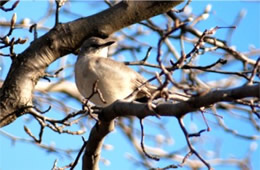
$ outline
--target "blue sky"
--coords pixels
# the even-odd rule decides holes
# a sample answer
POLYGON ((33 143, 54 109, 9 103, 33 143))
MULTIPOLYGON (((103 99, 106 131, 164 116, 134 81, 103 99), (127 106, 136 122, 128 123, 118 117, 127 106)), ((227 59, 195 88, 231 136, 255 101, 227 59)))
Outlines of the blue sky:
MULTIPOLYGON (((256 1, 195 1, 190 4, 193 13, 199 15, 209 3, 212 5, 212 12, 209 19, 200 23, 197 27, 202 31, 217 26, 230 26, 240 11, 243 10, 246 14, 233 36, 232 43, 239 51, 248 51, 249 47, 253 45, 259 49, 260 47, 260 3, 256 1)), ((51 169, 55 159, 58 159, 58 166, 63 166, 69 163, 76 157, 74 153, 72 159, 60 154, 49 153, 34 145, 23 142, 14 142, 0 134, 0 170, 35 170, 33 169, 42 170, 51 169)), ((199 141, 195 146, 205 152, 213 150, 218 146, 220 149, 219 154, 225 158, 235 157, 236 158, 243 158, 250 147, 258 146, 260 141, 250 141, 240 138, 234 137, 234 135, 224 132, 223 129, 211 124, 211 132, 204 133, 201 138, 195 139, 199 141)), ((142 167, 133 165, 133 163, 125 158, 131 155, 137 156, 132 146, 125 138, 125 137, 118 128, 106 137, 105 144, 113 146, 113 150, 102 150, 102 160, 109 160, 110 166, 100 163, 100 169, 143 169, 142 167)), ((168 146, 164 146, 163 149, 173 152, 187 145, 175 118, 163 118, 160 120, 150 118, 144 122, 146 134, 161 134, 160 129, 152 128, 150 121, 163 121, 167 128, 171 129, 170 137, 172 138, 172 144, 168 146)), ((17 20, 18 22, 25 18, 31 18, 35 22, 45 15, 45 12, 48 6, 46 1, 21 1, 17 8, 13 11, 17 13, 17 20)), ((64 134, 58 135, 50 130, 46 130, 43 139, 43 144, 53 145, 62 148, 67 148, 78 149, 82 144, 81 136, 73 136, 64 134)), ((95 13, 107 8, 102 2, 86 1, 76 1, 71 4, 72 11, 82 16, 87 16, 95 13)), ((228 125, 242 134, 249 135, 260 135, 254 128, 246 123, 228 116, 223 110, 220 115, 224 115, 224 120, 228 125)), ((23 129, 24 122, 30 116, 23 116, 7 127, 2 128, 3 131, 22 138, 30 139, 23 129)), ((201 128, 206 128, 200 116, 194 114, 186 116, 185 121, 188 127, 192 127, 197 126, 199 130, 201 128)), ((29 37, 29 42, 25 44, 15 48, 17 53, 21 52, 28 47, 33 35, 28 32, 17 29, 13 35, 25 38, 29 37)), ((9 58, 0 57, 0 79, 5 79, 10 63, 9 58)), ((258 147, 252 156, 252 169, 257 170, 260 166, 260 150, 258 147)), ((155 47, 158 40, 158 36, 152 35, 146 37, 142 37, 142 42, 148 42, 155 47)), ((38 124, 33 120, 28 123, 28 126, 36 135, 39 129, 38 124)), ((0 20, 10 20, 13 12, 6 13, 0 10, 0 20)), ((215 36, 219 38, 225 39, 228 30, 222 29, 217 32, 215 36)), ((76 19, 77 15, 69 16, 60 18, 60 22, 67 22, 76 19)), ((71 107, 77 110, 81 108, 79 103, 72 100, 68 102, 71 107)), ((218 170, 235 170, 239 168, 232 166, 226 167, 214 167, 218 170)), ((45 26, 51 28, 54 22, 54 17, 51 17, 46 21, 45 26)), ((169 165, 169 161, 162 160, 156 165, 161 166, 169 165)), ((73 64, 76 58, 75 56, 69 55, 69 63, 73 64)), ((205 78, 213 80, 219 78, 215 75, 211 74, 205 78)), ((56 61, 48 70, 54 70, 60 61, 56 61)), ((235 71, 242 67, 239 65, 227 69, 235 71)), ((202 64, 206 64, 209 60, 204 61, 207 56, 203 56, 201 59, 202 64)), ((159 17, 155 17, 154 21, 158 23, 162 22, 159 17)), ((5 34, 7 30, 0 28, 0 34, 5 34)), ((141 58, 146 54, 144 49, 140 53, 141 58)), ((210 115, 206 117, 210 120, 214 120, 214 116, 210 115)), ((139 124, 136 123, 135 129, 140 129, 139 124)), ((130 59, 129 54, 125 54, 126 59, 130 59)), ((81 161, 76 169, 81 169, 81 161)), ((128 29, 124 29, 127 33, 131 33, 128 29)), ((155 145, 147 141, 147 145, 155 145)), ((88 132, 83 136, 87 139, 88 132)), ((57 113, 49 112, 51 116, 57 113)), ((42 35, 44 32, 40 30, 39 34, 42 35)), ((154 50, 151 55, 156 55, 154 50)), ((10 1, 6 6, 10 6, 10 1)), ((54 115, 58 117, 62 115, 54 115)), ((216 58, 211 59, 216 61, 216 58)))

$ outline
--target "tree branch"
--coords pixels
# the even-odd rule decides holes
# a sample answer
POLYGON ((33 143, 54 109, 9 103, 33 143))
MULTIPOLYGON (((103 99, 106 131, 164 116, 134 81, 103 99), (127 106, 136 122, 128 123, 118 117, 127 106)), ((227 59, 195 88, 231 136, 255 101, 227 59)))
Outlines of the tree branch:
MULTIPOLYGON (((202 107, 207 107, 218 102, 229 101, 235 101, 233 100, 249 97, 255 97, 260 98, 260 83, 253 85, 247 85, 236 88, 225 90, 216 90, 208 93, 202 96, 194 97, 186 101, 180 102, 175 104, 171 103, 166 103, 158 104, 155 109, 156 113, 161 116, 173 116, 179 118, 183 116, 188 113, 195 111, 202 107)), ((99 115, 102 120, 112 120, 117 117, 122 116, 135 116, 141 118, 148 116, 155 116, 154 110, 149 110, 147 104, 135 102, 128 102, 121 100, 119 100, 106 107, 102 110, 102 114, 99 115)))
POLYGON ((113 120, 111 121, 98 121, 92 129, 90 133, 85 152, 83 158, 83 165, 82 169, 85 170, 98 170, 99 168, 98 164, 99 162, 101 152, 104 139, 106 135, 110 132, 114 130, 114 122, 113 120))

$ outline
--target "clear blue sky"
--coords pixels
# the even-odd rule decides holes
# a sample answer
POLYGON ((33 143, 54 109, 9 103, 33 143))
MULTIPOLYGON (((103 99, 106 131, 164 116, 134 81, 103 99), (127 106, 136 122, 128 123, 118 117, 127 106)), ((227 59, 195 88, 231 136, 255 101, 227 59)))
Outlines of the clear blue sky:
MULTIPOLYGON (((260 49, 260 3, 256 1, 195 1, 190 4, 193 13, 198 14, 202 13, 207 4, 212 4, 212 13, 209 19, 199 24, 199 29, 202 31, 217 26, 230 26, 240 11, 245 9, 246 15, 236 30, 231 43, 240 51, 247 51, 252 43, 256 48, 260 49)), ((68 164, 75 158, 75 154, 70 158, 47 152, 34 145, 23 142, 12 143, 9 139, 0 134, 0 170, 44 170, 51 169, 55 159, 58 159, 58 165, 61 166, 68 164)), ((228 134, 216 126, 212 125, 212 131, 204 134, 197 140, 204 145, 196 147, 205 151, 213 150, 217 147, 220 147, 220 155, 225 158, 235 157, 236 158, 243 158, 250 147, 259 145, 260 141, 250 141, 239 138, 235 138, 232 134, 228 134)), ((116 131, 108 135, 105 141, 106 144, 113 145, 113 151, 102 151, 102 158, 109 160, 111 164, 107 166, 102 163, 100 165, 101 169, 117 170, 122 169, 143 169, 135 166, 126 158, 126 153, 137 155, 118 128, 116 131)), ((24 18, 30 18, 34 21, 38 21, 45 14, 48 2, 44 1, 21 1, 17 8, 13 11, 17 13, 17 22, 24 18)), ((64 134, 58 135, 48 130, 44 132, 43 141, 44 144, 52 144, 58 147, 77 149, 83 144, 80 136, 73 136, 64 134)), ((177 122, 174 118, 164 118, 159 121, 164 121, 167 128, 171 128, 172 132, 170 135, 174 141, 173 145, 167 146, 163 149, 173 151, 186 145, 183 135, 178 126, 176 126, 177 122)), ((75 13, 85 16, 93 14, 108 7, 101 2, 75 1, 71 6, 75 13)), ((224 120, 229 123, 230 127, 245 135, 260 135, 260 134, 247 124, 238 120, 231 120, 223 111, 224 120)), ((30 139, 23 129, 24 121, 29 116, 23 116, 10 125, 2 129, 4 131, 19 137, 30 139)), ((4 79, 7 73, 10 62, 7 58, 0 57, 0 79, 4 79), (4 65, 1 64, 4 60, 4 65)), ((259 170, 260 164, 260 149, 259 148, 252 154, 252 170, 259 170)), ((191 126, 195 124, 201 128, 205 127, 200 117, 196 116, 192 123, 190 116, 185 119, 187 125, 191 126)), ((32 36, 29 32, 25 32, 20 30, 16 30, 14 35, 22 37, 29 37, 32 41, 32 36)), ((13 12, 6 13, 0 10, 0 20, 10 20, 13 12)), ((33 132, 37 134, 39 127, 34 120, 27 124, 33 132)), ((227 30, 218 30, 216 37, 225 39, 227 30)), ((77 18, 74 15, 70 17, 61 17, 60 22, 67 22, 77 18)), ((44 26, 52 27, 55 18, 51 16, 44 26)), ((153 35, 154 36, 144 37, 143 41, 151 42, 151 40, 157 41, 157 37, 153 35)), ((30 43, 15 48, 17 53, 23 51, 30 43)), ((70 106, 76 109, 81 109, 79 104, 71 100, 70 106)), ((226 169, 231 170, 235 170, 238 168, 231 166, 229 167, 214 167, 218 170, 226 169)), ((147 133, 153 132, 160 133, 158 130, 145 128, 147 133)), ((167 165, 170 163, 162 161, 157 165, 162 166, 167 165)), ((69 55, 71 63, 75 62, 75 57, 69 55)), ((1 28, 0 34, 3 34, 7 31, 1 28)), ((81 170, 81 161, 76 169, 81 170)), ((160 22, 159 17, 154 20, 160 22)), ((137 123, 135 128, 140 129, 137 123)), ((217 77, 209 77, 214 80, 217 77)), ((146 120, 144 124, 150 124, 146 120)), ((83 136, 89 137, 88 133, 83 136)), ((10 1, 6 6, 10 6, 10 1)), ((52 112, 48 115, 56 114, 52 112)), ((140 56, 144 56, 143 52, 140 56)), ((159 120, 150 119, 154 121, 159 120)))

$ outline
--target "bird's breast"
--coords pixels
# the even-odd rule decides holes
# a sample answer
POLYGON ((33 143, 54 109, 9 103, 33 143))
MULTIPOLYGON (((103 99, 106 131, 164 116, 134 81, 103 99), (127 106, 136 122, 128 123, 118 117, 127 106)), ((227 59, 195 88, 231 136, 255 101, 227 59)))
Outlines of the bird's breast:
POLYGON ((75 74, 76 84, 78 88, 80 93, 87 99, 93 92, 93 87, 96 82, 97 84, 97 88, 101 93, 103 97, 106 102, 106 105, 102 102, 98 94, 96 94, 89 100, 95 104, 103 106, 108 105, 112 103, 118 99, 123 99, 133 92, 131 74, 125 72, 121 69, 121 65, 117 65, 106 58, 92 58, 87 60, 81 59, 83 60, 78 60, 75 66, 75 74))

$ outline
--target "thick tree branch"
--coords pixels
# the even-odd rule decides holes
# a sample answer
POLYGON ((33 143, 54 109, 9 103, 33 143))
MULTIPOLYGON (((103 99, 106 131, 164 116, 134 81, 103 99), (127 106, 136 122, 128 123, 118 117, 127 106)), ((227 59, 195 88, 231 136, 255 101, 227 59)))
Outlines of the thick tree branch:
MULTIPOLYGON (((216 90, 208 93, 202 96, 194 97, 186 101, 180 102, 175 104, 171 103, 164 103, 160 104, 154 109, 158 115, 163 116, 168 116, 181 117, 188 113, 195 111, 202 107, 207 107, 218 102, 229 101, 235 101, 233 100, 249 97, 255 97, 260 98, 260 83, 253 85, 247 85, 236 88, 225 90, 216 90)), ((141 118, 148 116, 155 116, 155 111, 149 110, 147 104, 140 103, 136 102, 126 102, 122 100, 119 100, 114 103, 108 106, 103 109, 100 118, 108 121, 113 119, 119 116, 135 116, 141 118)))
POLYGON ((101 152, 104 139, 106 135, 110 132, 114 130, 114 122, 113 120, 111 121, 101 121, 97 122, 95 126, 92 129, 88 139, 86 149, 83 158, 83 165, 82 169, 85 170, 98 170, 99 168, 98 164, 99 162, 101 152))
POLYGON ((173 7, 181 3, 183 1, 169 1, 165 2, 161 1, 124 1, 104 11, 94 15, 63 24, 59 24, 41 37, 33 41, 28 48, 14 59, 6 79, 0 91, 0 127, 4 126, 14 121, 18 117, 26 112, 25 106, 32 105, 32 96, 34 88, 38 80, 43 76, 44 76, 45 70, 51 63, 60 57, 75 51, 81 44, 84 40, 91 36, 106 37, 115 32, 125 27, 156 15, 167 12, 173 7))

